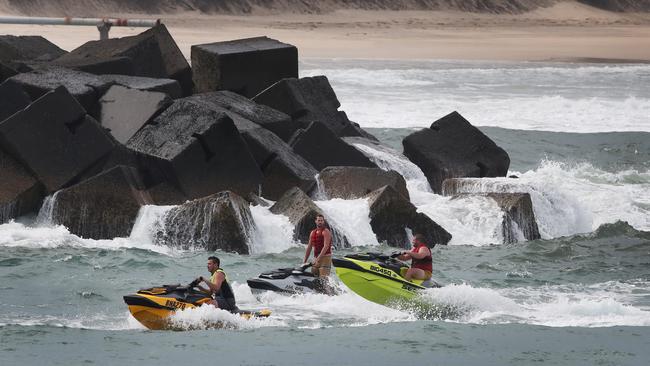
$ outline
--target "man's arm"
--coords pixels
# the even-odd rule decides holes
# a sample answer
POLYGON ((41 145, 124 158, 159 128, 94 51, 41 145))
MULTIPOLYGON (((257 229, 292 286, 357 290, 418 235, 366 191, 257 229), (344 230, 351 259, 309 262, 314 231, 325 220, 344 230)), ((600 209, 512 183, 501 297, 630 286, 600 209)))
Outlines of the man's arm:
POLYGON ((414 252, 409 253, 410 257, 416 259, 422 259, 430 255, 431 252, 430 251, 427 247, 422 247, 417 251, 419 252, 412 253, 414 252))
POLYGON ((410 252, 404 251, 406 252, 402 252, 402 254, 397 257, 400 260, 404 261, 411 260, 412 256, 411 258, 410 252))
POLYGON ((304 258, 303 263, 307 263, 308 260, 310 255, 311 255, 312 248, 311 231, 310 234, 310 239, 309 239, 304 258))
POLYGON ((318 263, 323 256, 328 252, 331 245, 332 238, 331 233, 329 229, 324 229, 322 233, 324 238, 324 245, 318 257, 318 258, 315 259, 315 263, 318 263))
POLYGON ((207 286, 208 284, 209 292, 214 293, 218 292, 225 278, 224 274, 220 272, 218 272, 216 276, 216 283, 212 283, 209 279, 203 279, 207 286))

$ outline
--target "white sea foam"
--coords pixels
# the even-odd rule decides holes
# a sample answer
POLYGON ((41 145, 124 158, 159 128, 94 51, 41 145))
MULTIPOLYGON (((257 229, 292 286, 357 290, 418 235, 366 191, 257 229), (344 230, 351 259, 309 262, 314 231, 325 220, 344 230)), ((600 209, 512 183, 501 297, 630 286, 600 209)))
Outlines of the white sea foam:
MULTIPOLYGON (((502 192, 528 192, 531 196, 533 208, 541 236, 546 239, 593 231, 603 224, 623 220, 640 230, 650 230, 650 171, 627 170, 615 173, 606 172, 587 163, 569 164, 543 160, 537 169, 522 173, 516 172, 508 173, 518 175, 520 179, 500 178, 475 179, 467 193, 502 192)), ((479 245, 502 242, 501 233, 501 211, 493 200, 483 197, 462 197, 453 199, 431 193, 420 169, 400 153, 389 149, 357 144, 355 146, 380 167, 386 170, 392 169, 404 174, 413 204, 452 234, 451 244, 466 244, 479 245)))
POLYGON ((382 62, 376 65, 368 61, 359 61, 348 64, 329 60, 324 62, 314 61, 302 69, 305 76, 324 74, 328 76, 346 113, 363 127, 424 127, 456 109, 475 125, 520 129, 575 132, 631 131, 650 131, 650 90, 648 80, 650 65, 599 65, 580 67, 570 64, 455 62, 382 62))
POLYGON ((278 253, 297 245, 298 245, 293 239, 293 235, 294 227, 286 216, 282 215, 276 215, 270 212, 269 208, 259 205, 250 207, 253 218, 256 224, 256 230, 252 235, 251 253, 278 253))
POLYGON ((626 221, 637 229, 646 231, 650 230, 650 172, 640 172, 631 170, 614 173, 609 173, 585 163, 572 165, 549 161, 544 161, 537 170, 526 172, 519 175, 522 184, 532 187, 531 196, 540 227, 545 229, 549 237, 553 237, 591 231, 606 223, 612 223, 619 220, 626 221), (540 193, 534 196, 532 191, 540 193), (545 198, 550 202, 544 202, 545 198))
POLYGON ((130 237, 131 240, 152 245, 156 244, 155 234, 164 230, 165 221, 164 223, 165 215, 176 206, 166 206, 146 205, 141 207, 131 232, 130 237))
POLYGON ((650 311, 631 305, 627 300, 630 293, 614 293, 602 291, 601 284, 571 288, 563 286, 554 286, 535 288, 494 289, 476 288, 466 285, 451 285, 438 289, 430 289, 422 297, 435 307, 447 307, 455 310, 456 318, 446 319, 463 323, 495 324, 504 323, 517 323, 543 325, 555 327, 578 326, 584 327, 629 326, 650 326, 650 311))
POLYGON ((274 318, 253 318, 247 319, 239 315, 222 310, 210 305, 205 305, 196 308, 177 311, 169 318, 171 327, 175 329, 186 330, 209 329, 217 328, 218 329, 251 329, 269 326, 279 326, 283 323, 274 318))
POLYGON ((317 206, 323 210, 328 221, 343 233, 348 239, 352 246, 359 246, 378 245, 378 241, 370 225, 369 212, 369 207, 366 199, 343 200, 338 198, 329 200, 315 202, 317 206))
MULTIPOLYGON (((370 302, 355 294, 350 292, 344 286, 340 285, 343 293, 337 296, 330 296, 319 294, 305 294, 289 296, 272 292, 266 292, 260 296, 261 303, 274 311, 272 317, 297 327, 310 329, 323 327, 358 326, 385 323, 417 320, 413 315, 403 311, 388 308, 378 304, 370 302)), ((254 295, 245 295, 238 291, 237 296, 245 299, 254 295)))
POLYGON ((120 250, 126 248, 136 248, 143 249, 165 254, 171 254, 176 251, 170 248, 127 238, 118 238, 102 240, 98 240, 81 238, 71 233, 63 225, 51 226, 38 226, 34 227, 12 221, 11 222, 0 225, 0 247, 52 248, 65 247, 94 248, 112 250, 120 250))
POLYGON ((47 326, 61 328, 87 329, 94 330, 118 330, 146 329, 143 325, 130 315, 128 311, 118 314, 107 314, 103 313, 85 314, 76 314, 68 317, 59 315, 40 315, 26 314, 18 317, 14 316, 10 318, 5 317, 0 317, 0 326, 9 325, 16 325, 29 327, 34 326, 47 326))

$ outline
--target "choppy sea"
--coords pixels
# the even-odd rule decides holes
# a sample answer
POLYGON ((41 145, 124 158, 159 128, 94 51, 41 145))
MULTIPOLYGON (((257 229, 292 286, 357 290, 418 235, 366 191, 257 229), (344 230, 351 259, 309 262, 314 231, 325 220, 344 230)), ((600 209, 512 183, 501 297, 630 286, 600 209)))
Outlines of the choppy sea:
MULTIPOLYGON (((169 249, 154 242, 151 232, 169 207, 143 207, 130 237, 111 240, 88 240, 70 234, 67 229, 36 218, 22 218, 0 226, 0 365, 138 364, 311 365, 421 364, 433 365, 647 365, 650 358, 650 65, 312 59, 301 62, 301 76, 327 75, 347 115, 395 151, 358 147, 383 168, 397 170, 406 177, 411 201, 454 235, 450 244, 434 248, 434 277, 446 286, 428 291, 422 296, 432 306, 425 312, 399 311, 371 303, 347 291, 338 296, 310 295, 287 297, 271 293, 255 299, 244 282, 264 270, 295 265, 301 262, 305 246, 291 241, 291 227, 286 217, 273 215, 264 207, 251 208, 257 228, 252 234, 252 255, 219 253, 242 308, 270 308, 274 314, 268 319, 244 321, 216 309, 204 308, 177 313, 175 320, 187 331, 148 331, 130 316, 121 297, 143 287, 165 283, 185 283, 205 272, 206 251, 169 249), (474 197, 453 200, 432 194, 421 171, 401 156, 401 138, 456 110, 508 152, 511 159, 510 174, 516 174, 522 190, 530 192, 542 239, 509 245, 501 244, 499 210, 490 200, 474 197), (228 323, 227 329, 206 329, 215 319, 228 323)), ((316 202, 346 234, 354 247, 335 254, 357 251, 391 251, 377 242, 369 226, 367 201, 338 199, 316 202)))

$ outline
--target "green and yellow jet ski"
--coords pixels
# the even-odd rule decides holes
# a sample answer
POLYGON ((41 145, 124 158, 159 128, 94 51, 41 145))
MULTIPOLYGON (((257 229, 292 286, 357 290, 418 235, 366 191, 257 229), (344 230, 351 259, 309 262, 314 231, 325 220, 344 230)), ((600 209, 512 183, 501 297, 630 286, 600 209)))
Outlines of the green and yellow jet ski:
POLYGON ((394 258, 400 254, 396 253, 390 256, 377 253, 348 254, 342 258, 333 258, 333 263, 337 276, 350 290, 370 301, 387 306, 397 305, 415 298, 419 292, 428 288, 441 287, 438 283, 430 279, 425 281, 419 280, 408 281, 403 277, 410 266, 405 263, 394 258))
MULTIPOLYGON (((172 315, 178 310, 184 310, 198 307, 208 302, 212 299, 210 295, 203 292, 195 288, 198 284, 196 281, 186 286, 176 285, 166 285, 139 290, 136 294, 126 295, 123 298, 129 310, 133 317, 146 327, 153 330, 171 329, 175 329, 169 320, 172 315)), ((268 310, 252 311, 238 310, 233 312, 247 319, 254 317, 268 317, 272 313, 268 310)))

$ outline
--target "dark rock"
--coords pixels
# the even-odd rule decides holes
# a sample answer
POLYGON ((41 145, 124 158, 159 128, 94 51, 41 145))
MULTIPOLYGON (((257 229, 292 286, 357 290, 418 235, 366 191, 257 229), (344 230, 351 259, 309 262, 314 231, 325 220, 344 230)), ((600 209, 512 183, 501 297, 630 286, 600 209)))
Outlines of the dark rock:
POLYGON ((442 190, 442 195, 447 196, 451 196, 463 194, 475 194, 479 193, 483 194, 488 193, 507 193, 520 192, 526 189, 526 187, 515 180, 500 180, 485 178, 450 178, 443 181, 442 190))
POLYGON ((154 78, 135 76, 111 74, 113 75, 98 75, 99 78, 109 83, 123 86, 131 89, 135 89, 143 91, 158 92, 164 93, 173 99, 181 98, 183 94, 182 88, 177 80, 164 78, 154 78))
POLYGON ((184 249, 199 248, 209 251, 221 250, 243 254, 250 254, 250 236, 255 227, 248 202, 232 192, 224 191, 177 206, 168 212, 165 216, 164 232, 160 232, 156 235, 159 241, 167 245, 184 249))
POLYGON ((251 193, 245 198, 252 206, 256 206, 269 207, 272 205, 268 201, 264 199, 253 193, 251 193))
POLYGON ((410 199, 404 178, 398 173, 392 170, 387 171, 377 168, 351 167, 327 167, 321 171, 318 178, 320 182, 319 187, 328 198, 336 198, 351 199, 360 198, 386 185, 390 186, 401 195, 408 200, 410 199))
POLYGON ((87 115, 82 107, 64 87, 59 87, 55 91, 48 93, 25 108, 0 123, 0 144, 15 158, 33 173, 45 186, 48 192, 59 190, 90 166, 113 149, 114 145, 109 135, 97 122, 87 115))
POLYGON ((54 61, 59 65, 96 74, 118 74, 140 76, 156 78, 169 78, 177 80, 180 84, 184 95, 190 95, 192 90, 192 78, 190 66, 164 25, 161 24, 135 36, 88 42, 54 61))
POLYGON ((4 223, 9 220, 38 210, 44 196, 44 190, 41 184, 19 163, 1 149, 0 150, 0 175, 2 179, 0 186, 0 224, 4 223))
POLYGON ((110 87, 109 83, 92 74, 67 69, 54 67, 50 67, 16 75, 7 80, 12 80, 19 84, 30 96, 34 100, 63 85, 77 100, 89 114, 93 114, 97 108, 97 103, 99 99, 105 92, 110 87))
POLYGON ((502 234, 504 239, 504 243, 514 243, 519 241, 516 228, 520 230, 526 240, 535 240, 541 238, 533 209, 531 197, 529 193, 488 193, 487 196, 495 200, 504 213, 502 228, 502 234))
POLYGON ((446 178, 463 177, 489 177, 506 176, 510 161, 508 154, 480 131, 474 127, 457 112, 453 112, 433 123, 430 128, 420 130, 403 139, 404 153, 410 160, 421 168, 434 192, 438 193, 442 192, 442 183, 446 178))
POLYGON ((191 46, 191 57, 193 69, 193 79, 196 93, 200 93, 221 90, 229 90, 250 98, 283 78, 298 78, 298 52, 296 47, 267 37, 256 37, 252 38, 198 45, 191 46))
POLYGON ((159 114, 173 102, 166 94, 159 92, 150 92, 131 89, 117 85, 113 85, 99 100, 100 107, 99 120, 102 125, 109 130, 118 142, 125 143, 139 130, 147 123, 159 114))
POLYGON ((226 111, 237 124, 236 115, 267 129, 277 135, 285 141, 288 141, 291 136, 299 126, 286 114, 264 105, 258 104, 247 98, 235 93, 228 91, 210 92, 212 93, 197 94, 187 98, 192 100, 203 103, 218 111, 226 111))
MULTIPOLYGON (((102 55, 97 55, 93 56, 85 54, 81 57, 74 55, 65 57, 60 60, 56 60, 54 64, 67 68, 73 69, 97 75, 110 74, 133 75, 136 73, 134 62, 130 57, 102 55)), ((149 53, 153 59, 158 60, 161 56, 154 39, 147 39, 141 46, 140 52, 145 53, 149 53)), ((158 74, 162 73, 162 67, 159 65, 155 65, 152 71, 158 74)), ((73 50, 75 53, 80 51, 73 50)), ((141 73, 146 71, 139 70, 141 73)), ((102 42, 100 41, 91 41, 94 42, 102 42)))
POLYGON ((314 185, 317 172, 311 165, 293 151, 287 144, 271 131, 261 127, 276 127, 291 121, 287 116, 268 107, 259 105, 240 95, 227 91, 198 94, 185 98, 184 101, 192 102, 215 111, 224 113, 233 119, 235 125, 244 138, 260 169, 264 175, 264 181, 261 188, 261 193, 264 197, 275 200, 279 198, 287 189, 297 186, 306 191, 311 189, 314 185))
POLYGON ((485 196, 494 200, 504 212, 501 230, 504 243, 514 243, 522 239, 519 233, 523 233, 523 239, 530 240, 540 239, 540 235, 533 209, 531 195, 527 191, 533 192, 529 186, 519 182, 519 179, 461 178, 446 179, 443 183, 443 195, 457 197, 470 196, 485 196))
POLYGON ((247 146, 233 122, 226 114, 217 112, 199 104, 180 99, 176 101, 152 122, 144 127, 127 143, 128 147, 140 153, 141 164, 158 168, 159 180, 153 179, 160 183, 166 181, 173 184, 190 200, 226 190, 231 190, 243 196, 251 192, 256 192, 263 180, 263 176, 247 146))
POLYGON ((425 214, 421 212, 417 212, 406 227, 410 228, 413 233, 420 233, 424 235, 428 243, 441 244, 445 245, 452 239, 452 235, 425 214))
POLYGON ((349 134, 354 127, 344 112, 338 110, 340 104, 326 76, 316 76, 298 79, 292 78, 282 80, 274 84, 253 98, 255 102, 269 106, 287 114, 302 126, 306 126, 316 120, 326 126, 338 136, 342 136, 343 131, 349 134))
POLYGON ((4 64, 4 63, 0 62, 0 83, 4 82, 7 79, 17 74, 19 73, 14 68, 4 64))
POLYGON ((368 139, 376 142, 380 141, 373 135, 361 128, 359 124, 355 122, 351 122, 350 124, 346 126, 339 132, 339 136, 349 138, 359 137, 368 139))
POLYGON ((243 131, 242 135, 246 142, 257 163, 264 175, 264 180, 261 193, 262 196, 272 200, 276 200, 280 198, 284 192, 293 187, 298 187, 304 191, 310 191, 314 186, 316 182, 314 177, 319 173, 308 162, 294 152, 289 145, 288 145, 277 136, 269 131, 260 127, 243 131))
POLYGON ((20 86, 12 81, 10 80, 0 84, 0 122, 1 122, 10 116, 28 106, 32 100, 23 90, 20 86))
POLYGON ((0 61, 24 61, 29 60, 46 61, 50 61, 65 54, 67 52, 40 36, 24 36, 0 35, 0 61))
POLYGON ((385 186, 374 191, 367 195, 370 211, 369 209, 370 224, 379 242, 385 242, 390 246, 406 248, 410 247, 406 228, 411 229, 413 233, 420 233, 424 235, 428 244, 432 247, 436 244, 442 244, 446 245, 451 239, 451 234, 428 217, 422 213, 418 213, 414 205, 409 202, 406 198, 389 186, 385 186))
POLYGON ((362 153, 348 144, 319 122, 312 122, 307 129, 297 131, 289 142, 295 152, 304 158, 318 170, 321 170, 329 166, 354 166, 376 168, 377 166, 368 158, 362 153))
POLYGON ((152 200, 154 204, 159 205, 177 205, 185 203, 188 199, 183 193, 174 186, 166 182, 162 182, 150 187, 147 191, 152 200))
MULTIPOLYGON (((310 233, 315 227, 315 219, 318 214, 324 215, 322 211, 303 191, 295 187, 286 192, 270 209, 271 213, 284 215, 288 217, 290 221, 294 226, 294 239, 303 243, 308 243, 310 233)), ((332 243, 333 247, 338 248, 350 247, 348 239, 338 230, 330 225, 332 233, 332 243)))
POLYGON ((70 232, 80 237, 96 239, 111 239, 115 237, 129 237, 141 206, 152 203, 145 190, 136 171, 128 167, 117 166, 81 183, 59 191, 55 194, 52 206, 52 223, 64 225, 70 232))

